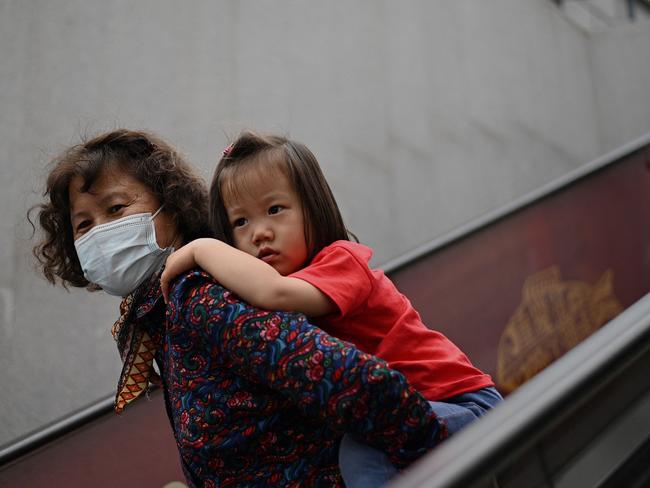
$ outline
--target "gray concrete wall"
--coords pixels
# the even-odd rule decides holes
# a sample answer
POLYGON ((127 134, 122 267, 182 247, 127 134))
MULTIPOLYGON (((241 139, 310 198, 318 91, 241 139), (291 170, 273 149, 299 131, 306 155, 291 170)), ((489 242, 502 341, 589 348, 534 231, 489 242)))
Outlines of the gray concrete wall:
POLYGON ((650 109, 642 94, 648 83, 648 29, 592 35, 579 28, 548 0, 378 1, 368 0, 317 2, 265 0, 174 1, 1 0, 0 5, 0 205, 0 391, 0 445, 113 391, 120 365, 109 333, 118 301, 105 295, 50 287, 33 270, 25 211, 39 200, 48 159, 82 135, 121 126, 153 130, 180 147, 208 178, 225 141, 244 127, 288 133, 309 145, 320 159, 351 229, 376 250, 376 264, 389 260, 486 211, 498 207, 650 129, 650 109))
POLYGON ((589 45, 596 100, 597 116, 599 123, 599 140, 602 148, 611 148, 617 146, 623 141, 631 140, 648 132, 650 128, 650 99, 648 93, 650 83, 650 22, 643 24, 629 24, 616 29, 596 33, 591 37, 589 45))

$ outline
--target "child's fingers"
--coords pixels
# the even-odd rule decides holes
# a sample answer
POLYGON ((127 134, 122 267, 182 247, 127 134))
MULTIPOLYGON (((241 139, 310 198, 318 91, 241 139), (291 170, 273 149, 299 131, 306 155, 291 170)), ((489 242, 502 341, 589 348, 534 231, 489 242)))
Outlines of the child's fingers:
MULTIPOLYGON (((170 256, 168 256, 162 273, 160 279, 162 292, 166 303, 169 303, 169 292, 170 282, 183 271, 183 257, 182 250, 173 252, 170 256)), ((189 269, 190 265, 186 268, 189 269)))
POLYGON ((163 272, 160 279, 161 289, 165 303, 169 303, 169 283, 167 277, 165 276, 165 272, 163 272))
POLYGON ((171 277, 171 269, 173 258, 173 254, 167 257, 165 265, 160 277, 160 281, 161 289, 165 303, 169 304, 169 284, 171 277))

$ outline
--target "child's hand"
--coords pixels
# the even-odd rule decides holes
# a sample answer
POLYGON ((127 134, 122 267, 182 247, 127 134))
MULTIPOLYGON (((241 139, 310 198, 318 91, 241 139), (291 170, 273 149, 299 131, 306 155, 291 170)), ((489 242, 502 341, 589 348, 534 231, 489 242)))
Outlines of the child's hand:
POLYGON ((194 246, 192 241, 171 254, 166 261, 165 268, 160 278, 161 287, 165 303, 169 303, 169 290, 170 282, 176 277, 184 272, 189 270, 197 266, 194 253, 194 246))

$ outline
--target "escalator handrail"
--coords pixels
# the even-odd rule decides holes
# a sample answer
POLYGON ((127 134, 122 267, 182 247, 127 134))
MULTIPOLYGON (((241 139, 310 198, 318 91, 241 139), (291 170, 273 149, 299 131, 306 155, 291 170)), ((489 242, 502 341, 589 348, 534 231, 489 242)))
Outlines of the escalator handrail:
POLYGON ((559 416, 566 416, 577 408, 583 393, 596 388, 609 380, 615 371, 620 371, 641 354, 650 350, 650 294, 648 294, 534 377, 509 396, 504 402, 477 422, 447 441, 413 466, 392 485, 404 488, 426 486, 440 488, 468 485, 470 481, 488 475, 531 446, 552 426, 559 416))
POLYGON ((53 422, 10 443, 4 446, 0 446, 0 470, 5 465, 26 454, 100 417, 113 410, 114 394, 111 395, 73 413, 53 422))
POLYGON ((650 144, 650 133, 648 133, 562 176, 545 184, 530 192, 494 210, 488 212, 459 226, 444 234, 384 263, 380 266, 387 274, 397 270, 427 255, 494 223, 503 218, 587 176, 616 162, 622 158, 628 156, 650 144))

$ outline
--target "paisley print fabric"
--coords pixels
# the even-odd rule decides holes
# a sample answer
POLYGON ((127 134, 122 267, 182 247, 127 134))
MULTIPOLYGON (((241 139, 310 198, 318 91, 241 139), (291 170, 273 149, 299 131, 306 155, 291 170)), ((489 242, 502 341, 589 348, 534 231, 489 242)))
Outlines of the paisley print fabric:
POLYGON ((439 423, 426 400, 409 386, 401 374, 388 368, 386 363, 326 334, 310 324, 302 314, 264 311, 250 306, 216 283, 205 273, 193 270, 178 280, 172 289, 164 321, 165 305, 157 296, 147 296, 136 314, 137 326, 144 327, 157 347, 156 359, 159 365, 168 411, 188 481, 193 486, 223 487, 238 486, 287 486, 334 487, 343 485, 337 463, 338 444, 344 432, 354 433, 365 442, 385 451, 395 465, 403 468, 446 437, 446 429, 439 423))

